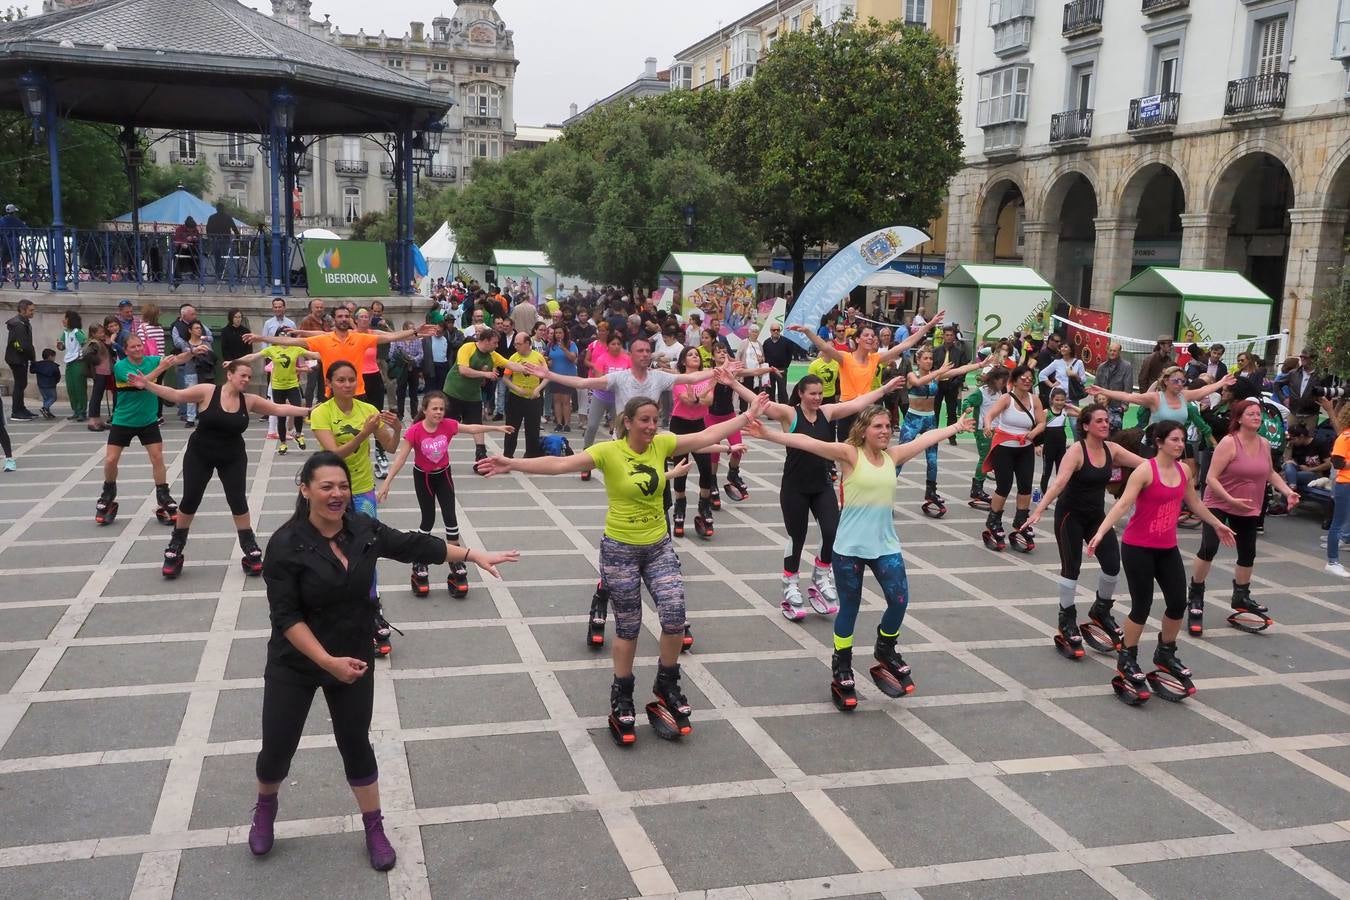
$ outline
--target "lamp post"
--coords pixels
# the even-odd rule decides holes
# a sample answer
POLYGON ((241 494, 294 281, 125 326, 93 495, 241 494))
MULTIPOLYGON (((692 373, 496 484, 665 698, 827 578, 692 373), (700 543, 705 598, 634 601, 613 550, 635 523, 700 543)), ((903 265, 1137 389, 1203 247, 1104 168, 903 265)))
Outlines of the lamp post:
POLYGON ((133 237, 133 263, 137 285, 142 284, 139 206, 139 168, 143 161, 144 155, 139 136, 129 123, 118 136, 118 142, 123 154, 124 163, 126 167, 131 197, 131 218, 133 237))
POLYGON ((289 291, 289 267, 283 257, 281 222, 282 211, 280 194, 283 175, 283 159, 289 155, 288 139, 295 122, 296 98, 286 87, 280 87, 271 93, 270 138, 271 218, 271 254, 272 296, 282 296, 289 291))
POLYGON ((50 232, 52 283, 53 290, 62 291, 67 290, 63 216, 62 212, 59 150, 58 117, 53 90, 49 82, 29 69, 19 79, 20 98, 25 112, 33 123, 35 145, 40 133, 45 130, 47 135, 52 197, 52 219, 50 232))

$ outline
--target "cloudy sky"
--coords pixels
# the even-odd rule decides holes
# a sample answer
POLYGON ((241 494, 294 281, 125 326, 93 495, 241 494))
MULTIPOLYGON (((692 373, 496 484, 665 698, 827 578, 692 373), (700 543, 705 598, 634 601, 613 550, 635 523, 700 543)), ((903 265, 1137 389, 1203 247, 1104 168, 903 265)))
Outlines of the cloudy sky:
MULTIPOLYGON (((514 34, 516 54, 520 61, 515 88, 516 123, 534 125, 559 122, 567 116, 569 103, 576 102, 581 108, 630 82, 641 73, 646 56, 656 56, 659 69, 669 66, 673 54, 761 4, 762 0, 682 0, 678 4, 649 0, 497 0, 496 9, 514 34)), ((364 28, 368 34, 404 35, 411 20, 429 22, 438 15, 453 16, 454 0, 380 0, 313 0, 312 13, 317 20, 328 14, 345 34, 364 28)), ((250 5, 271 12, 270 0, 246 0, 250 5)))

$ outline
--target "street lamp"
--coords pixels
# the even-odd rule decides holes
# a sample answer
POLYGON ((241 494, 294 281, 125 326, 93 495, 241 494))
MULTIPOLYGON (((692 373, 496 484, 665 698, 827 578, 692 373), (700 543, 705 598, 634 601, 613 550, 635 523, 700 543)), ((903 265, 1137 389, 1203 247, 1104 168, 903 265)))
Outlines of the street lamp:
POLYGON ((296 98, 288 89, 283 87, 274 91, 271 96, 273 125, 277 129, 284 132, 290 132, 294 126, 296 107, 296 98))
POLYGON ((32 120, 35 145, 44 126, 44 122, 47 111, 46 106, 46 93, 44 81, 40 76, 31 71, 26 71, 18 80, 19 93, 24 113, 32 120))
POLYGON ((445 127, 443 122, 439 120, 434 120, 427 123, 423 130, 416 132, 413 138, 414 161, 419 170, 424 166, 429 167, 437 155, 441 146, 445 127))

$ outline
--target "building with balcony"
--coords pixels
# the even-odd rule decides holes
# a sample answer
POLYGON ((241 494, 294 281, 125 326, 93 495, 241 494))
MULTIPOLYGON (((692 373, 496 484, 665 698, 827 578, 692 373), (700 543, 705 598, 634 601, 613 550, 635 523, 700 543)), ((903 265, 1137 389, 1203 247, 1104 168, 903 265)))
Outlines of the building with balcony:
MULTIPOLYGON (((412 22, 403 37, 344 32, 327 17, 314 20, 311 0, 271 0, 271 16, 293 27, 375 61, 384 68, 451 96, 455 103, 447 117, 440 150, 419 175, 440 185, 460 184, 468 177, 475 158, 495 159, 515 149, 516 129, 513 111, 513 86, 517 63, 513 35, 495 9, 496 0, 454 0, 454 15, 432 18, 429 30, 423 22, 412 22)), ((342 232, 364 213, 394 210, 395 170, 384 147, 385 135, 352 135, 322 139, 308 148, 302 160, 293 203, 299 226, 325 226, 342 232)), ((249 211, 268 209, 268 155, 259 146, 259 134, 149 133, 153 147, 168 146, 160 160, 211 169, 212 194, 228 197, 249 211)), ((79 5, 82 0, 44 0, 43 12, 79 5)))
POLYGON ((948 213, 947 265, 969 262, 1021 262, 1042 272, 1062 297, 1075 304, 1108 307, 1113 290, 1149 264, 1235 269, 1276 299, 1270 330, 1292 329, 1296 345, 1316 292, 1332 285, 1344 261, 1350 196, 1350 0, 1234 0, 1223 4, 1166 0, 964 0, 956 52, 966 90, 962 110, 967 166, 952 182, 948 213))

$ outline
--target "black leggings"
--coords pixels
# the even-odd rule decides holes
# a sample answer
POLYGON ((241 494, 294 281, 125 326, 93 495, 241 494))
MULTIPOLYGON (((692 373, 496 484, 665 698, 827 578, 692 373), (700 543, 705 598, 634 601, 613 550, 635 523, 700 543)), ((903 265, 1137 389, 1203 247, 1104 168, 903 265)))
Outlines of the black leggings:
POLYGON ((1162 591, 1167 619, 1179 620, 1183 617, 1186 607, 1186 571, 1179 549, 1175 547, 1160 549, 1140 547, 1122 542, 1121 556, 1131 600, 1130 621, 1141 626, 1146 624, 1151 609, 1155 581, 1162 591))
POLYGON ((103 416, 102 408, 105 391, 109 390, 110 376, 96 373, 92 377, 92 389, 89 396, 89 402, 86 414, 88 418, 99 418, 103 416))
POLYGON ((248 514, 246 479, 248 458, 241 438, 236 453, 221 454, 210 459, 190 442, 184 457, 183 468, 183 491, 178 507, 186 515, 196 515, 206 488, 213 473, 219 477, 232 515, 239 516, 248 514))
POLYGON ((1040 483, 1040 489, 1043 494, 1047 491, 1052 476, 1058 469, 1067 448, 1066 436, 1062 427, 1057 430, 1047 434, 1042 444, 1042 473, 1040 483))
POLYGON ((819 556, 820 561, 827 564, 832 562, 832 552, 839 519, 838 504, 833 491, 829 489, 809 494, 801 493, 785 487, 780 490, 780 507, 790 540, 789 548, 784 557, 784 573, 795 574, 799 571, 801 555, 807 535, 810 515, 814 516, 820 528, 822 540, 819 556))
MULTIPOLYGON (((1243 516, 1236 515, 1212 508, 1208 510, 1220 521, 1228 525, 1236 534, 1237 565, 1241 567, 1253 567, 1255 559, 1258 534, 1257 530, 1261 515, 1243 516)), ((1212 561, 1216 556, 1220 544, 1218 533, 1207 523, 1203 523, 1202 538, 1197 557, 1207 562, 1212 561)))
POLYGON ((421 513, 419 528, 423 533, 430 533, 435 523, 435 505, 439 503, 447 540, 458 543, 459 533, 455 508, 455 495, 453 482, 449 466, 441 470, 433 472, 425 472, 414 467, 414 478, 415 490, 421 513))
POLYGON ((527 398, 512 393, 508 390, 505 407, 505 423, 516 430, 505 435, 503 441, 503 454, 509 458, 514 456, 522 425, 525 433, 525 457, 529 458, 543 456, 540 446, 540 432, 543 403, 543 397, 527 398))
POLYGON ((386 391, 382 375, 377 371, 369 374, 363 373, 362 378, 365 391, 359 398, 373 406, 378 410, 383 410, 386 397, 386 391))
POLYGON ((996 493, 1003 498, 1009 497, 1015 478, 1018 496, 1027 496, 1031 494, 1034 476, 1035 458, 1034 445, 1028 444, 1019 446, 1011 443, 1003 443, 991 450, 996 483, 996 493))
MULTIPOLYGON (((692 455, 699 474, 699 490, 711 490, 715 485, 715 477, 712 469, 710 453, 698 452, 692 455)), ((670 431, 677 435, 695 433, 703 430, 707 427, 705 421, 671 416, 670 431)), ((682 475, 674 479, 673 488, 675 494, 684 495, 687 485, 687 476, 682 475)), ((684 455, 671 460, 672 464, 683 463, 684 455)))
MULTIPOLYGON (((285 389, 272 388, 272 400, 278 404, 292 404, 298 406, 304 406, 301 387, 285 389)), ((287 416, 277 416, 277 430, 279 442, 287 441, 287 416)), ((302 435, 305 418, 301 416, 293 416, 293 427, 294 433, 297 437, 302 435)))
MULTIPOLYGON (((1060 503, 1055 511, 1055 533, 1061 561, 1061 577, 1077 582, 1081 571, 1084 544, 1095 535, 1105 516, 1104 511, 1098 511, 1094 514, 1077 513, 1066 510, 1060 503)), ((1103 573, 1112 577, 1118 576, 1121 566, 1121 555, 1114 529, 1109 529, 1099 544, 1095 554, 1103 573)))
MULTIPOLYGON (((262 747, 257 757, 255 767, 257 780, 265 784, 277 784, 285 779, 298 746, 317 685, 297 684, 265 676, 262 716, 262 747)), ((347 780, 351 786, 365 786, 375 782, 378 775, 376 759, 369 737, 373 705, 374 668, 370 666, 355 683, 326 685, 322 688, 329 710, 337 746, 342 757, 347 780)))
POLYGON ((6 457, 13 457, 11 439, 4 422, 3 410, 0 410, 0 447, 6 457))

